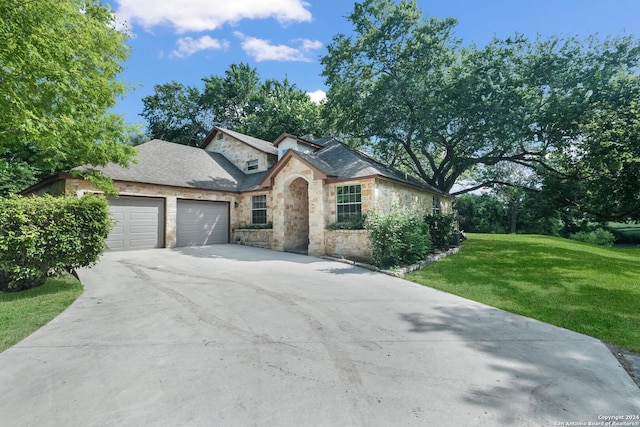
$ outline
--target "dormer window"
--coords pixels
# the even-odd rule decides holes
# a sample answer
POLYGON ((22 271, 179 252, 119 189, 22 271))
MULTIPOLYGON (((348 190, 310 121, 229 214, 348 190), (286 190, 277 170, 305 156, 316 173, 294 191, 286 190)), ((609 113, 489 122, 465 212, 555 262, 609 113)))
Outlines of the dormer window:
POLYGON ((246 162, 247 171, 253 171, 257 170, 259 166, 258 159, 254 159, 246 162))

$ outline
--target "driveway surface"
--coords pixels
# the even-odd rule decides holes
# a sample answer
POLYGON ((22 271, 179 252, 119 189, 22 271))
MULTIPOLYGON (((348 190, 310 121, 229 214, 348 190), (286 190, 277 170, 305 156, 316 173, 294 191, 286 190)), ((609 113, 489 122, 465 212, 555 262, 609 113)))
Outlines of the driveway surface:
POLYGON ((79 272, 86 291, 68 310, 18 345, 0 354, 0 426, 392 426, 536 426, 585 425, 613 420, 604 417, 621 416, 614 425, 640 425, 640 391, 610 352, 600 341, 405 281, 344 264, 316 258, 233 245, 173 250, 165 249, 106 253, 96 267, 79 272))

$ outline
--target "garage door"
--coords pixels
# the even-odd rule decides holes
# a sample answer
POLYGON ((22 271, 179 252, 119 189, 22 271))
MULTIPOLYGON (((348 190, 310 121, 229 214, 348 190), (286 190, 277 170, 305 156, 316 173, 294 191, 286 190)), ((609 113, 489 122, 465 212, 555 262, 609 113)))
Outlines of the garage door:
POLYGON ((109 200, 112 218, 115 222, 114 226, 106 241, 110 250, 117 250, 140 249, 163 247, 164 204, 163 199, 136 197, 121 197, 109 200))
POLYGON ((177 205, 177 246, 194 246, 224 243, 228 243, 229 215, 229 203, 183 200, 178 200, 177 205))

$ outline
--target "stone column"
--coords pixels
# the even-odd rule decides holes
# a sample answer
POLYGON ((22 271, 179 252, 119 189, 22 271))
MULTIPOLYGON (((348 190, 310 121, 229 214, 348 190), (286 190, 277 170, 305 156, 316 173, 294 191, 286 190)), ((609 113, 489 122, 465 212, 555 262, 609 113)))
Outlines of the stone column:
POLYGON ((173 248, 176 246, 177 238, 177 198, 174 196, 167 196, 165 199, 165 248, 173 248))
POLYGON ((318 179, 314 179, 309 184, 308 190, 309 198, 309 242, 308 255, 319 256, 326 255, 325 243, 324 198, 324 184, 322 180, 318 179))

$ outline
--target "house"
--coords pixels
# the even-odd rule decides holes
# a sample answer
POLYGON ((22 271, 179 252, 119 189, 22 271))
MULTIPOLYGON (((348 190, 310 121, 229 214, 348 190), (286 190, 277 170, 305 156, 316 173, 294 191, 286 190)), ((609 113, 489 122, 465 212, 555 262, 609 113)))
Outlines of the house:
MULTIPOLYGON (((385 209, 395 201, 401 205, 417 207, 427 213, 452 213, 452 197, 428 186, 414 177, 388 167, 332 137, 316 138, 284 134, 272 143, 216 126, 207 136, 200 147, 190 147, 155 139, 139 146, 138 162, 127 168, 111 164, 99 169, 114 182, 121 196, 109 200, 115 225, 107 241, 111 250, 202 245, 232 242, 264 247, 282 251, 300 251, 315 255, 371 256, 368 234, 365 230, 326 230, 327 225, 345 221, 374 208, 385 209)), ((79 194, 96 191, 89 181, 66 174, 61 174, 28 189, 28 193, 79 194)))

